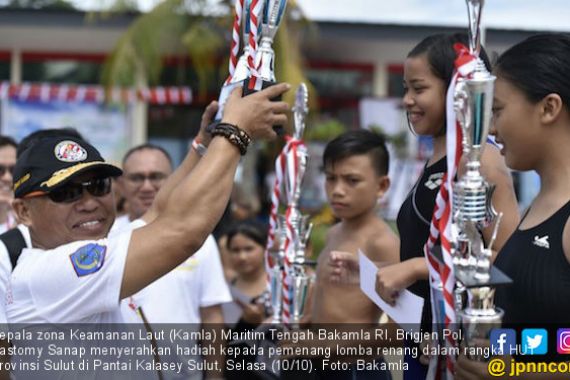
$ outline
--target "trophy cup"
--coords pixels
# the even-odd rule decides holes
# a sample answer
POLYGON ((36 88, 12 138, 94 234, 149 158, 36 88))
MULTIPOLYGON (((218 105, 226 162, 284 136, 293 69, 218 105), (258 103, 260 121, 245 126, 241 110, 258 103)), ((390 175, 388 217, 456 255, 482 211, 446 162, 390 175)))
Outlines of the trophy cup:
MULTIPOLYGON (((259 46, 256 53, 256 60, 255 64, 259 76, 256 80, 261 81, 260 86, 254 86, 250 85, 253 73, 243 82, 243 95, 246 96, 260 89, 264 89, 272 85, 276 84, 276 80, 274 68, 275 53, 272 47, 275 36, 284 14, 287 2, 287 0, 264 0, 264 4, 261 22, 261 34, 259 46)), ((278 135, 282 135, 284 131, 282 126, 273 126, 274 129, 278 135)), ((281 100, 280 96, 271 100, 281 100)))
MULTIPOLYGON (((276 83, 274 68, 275 53, 272 47, 275 36, 284 14, 287 2, 287 0, 265 0, 263 10, 261 21, 261 35, 259 47, 256 53, 256 65, 259 75, 259 79, 263 81, 261 88, 266 88, 276 83)), ((244 82, 244 96, 254 92, 249 87, 249 79, 244 82)))
MULTIPOLYGON (((466 0, 469 18, 469 52, 476 57, 476 65, 474 71, 470 77, 458 80, 454 96, 456 114, 463 133, 463 155, 467 159, 466 172, 453 185, 452 223, 453 239, 453 260, 455 275, 458 282, 456 292, 456 306, 463 331, 463 337, 467 347, 473 347, 476 340, 488 339, 491 329, 500 327, 504 312, 494 306, 494 295, 496 286, 509 283, 510 279, 497 269, 491 267, 491 248, 497 233, 501 215, 497 215, 491 203, 494 186, 489 185, 480 173, 481 157, 487 138, 490 125, 495 77, 489 73, 479 56, 480 48, 480 18, 484 0, 466 0), (492 240, 486 248, 480 230, 490 225, 495 220, 492 240), (464 308, 461 294, 467 293, 467 300, 464 308)), ((473 355, 471 359, 484 360, 483 355, 473 355)))

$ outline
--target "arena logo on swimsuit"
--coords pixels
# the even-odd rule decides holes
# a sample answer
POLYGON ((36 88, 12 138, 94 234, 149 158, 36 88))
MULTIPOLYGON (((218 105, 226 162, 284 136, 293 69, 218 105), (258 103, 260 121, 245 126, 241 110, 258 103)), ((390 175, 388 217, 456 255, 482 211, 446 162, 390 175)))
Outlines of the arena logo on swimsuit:
POLYGON ((78 276, 79 277, 91 274, 97 272, 103 266, 106 252, 106 246, 99 245, 94 243, 90 243, 80 248, 72 254, 70 256, 71 261, 75 271, 78 276))

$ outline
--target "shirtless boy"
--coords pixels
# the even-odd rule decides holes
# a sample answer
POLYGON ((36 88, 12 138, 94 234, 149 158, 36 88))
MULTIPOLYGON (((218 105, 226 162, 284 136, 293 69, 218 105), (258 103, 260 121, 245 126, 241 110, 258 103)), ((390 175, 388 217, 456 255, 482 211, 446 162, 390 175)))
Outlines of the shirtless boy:
POLYGON ((331 141, 325 149, 323 160, 326 177, 326 193, 334 214, 340 221, 331 228, 327 235, 325 248, 319 255, 311 316, 311 324, 372 324, 377 324, 382 312, 361 290, 358 281, 351 279, 344 281, 338 277, 338 266, 349 261, 356 262, 359 248, 368 258, 377 263, 394 263, 398 261, 399 240, 387 223, 376 214, 378 201, 388 189, 390 184, 388 173, 389 157, 383 138, 368 130, 354 130, 346 133, 331 141))

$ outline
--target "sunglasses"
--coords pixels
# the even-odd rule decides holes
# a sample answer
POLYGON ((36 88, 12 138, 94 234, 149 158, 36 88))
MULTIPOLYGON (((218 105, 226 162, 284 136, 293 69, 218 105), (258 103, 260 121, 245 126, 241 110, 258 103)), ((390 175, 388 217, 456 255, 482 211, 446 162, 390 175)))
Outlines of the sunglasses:
POLYGON ((0 165, 0 177, 4 176, 6 172, 8 172, 12 175, 13 175, 15 166, 13 165, 0 165))
POLYGON ((71 203, 78 200, 82 197, 84 188, 91 196, 100 197, 105 196, 111 192, 111 178, 107 177, 108 178, 94 178, 89 181, 80 183, 70 183, 65 185, 46 194, 54 203, 71 203))

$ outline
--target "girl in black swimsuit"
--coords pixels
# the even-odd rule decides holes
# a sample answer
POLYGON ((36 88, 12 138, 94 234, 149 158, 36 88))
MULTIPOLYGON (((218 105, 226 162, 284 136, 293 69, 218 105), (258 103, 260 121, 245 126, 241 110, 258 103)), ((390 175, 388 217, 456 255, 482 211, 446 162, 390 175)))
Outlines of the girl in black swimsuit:
MULTIPOLYGON (((570 156, 567 151, 570 144, 570 50, 570 37, 554 34, 545 34, 531 37, 507 50, 499 59, 494 70, 496 77, 493 112, 494 122, 491 132, 503 146, 502 153, 508 166, 516 170, 535 170, 541 178, 541 188, 517 229, 499 253, 495 265, 514 280, 511 286, 497 288, 495 303, 506 311, 503 322, 507 327, 548 329, 547 343, 548 355, 535 355, 516 356, 514 360, 551 361, 570 361, 570 356, 556 353, 570 349, 568 339, 557 344, 559 328, 568 328, 570 319, 570 227, 568 222, 570 217, 570 156)), ((456 379, 476 379, 489 377, 486 363, 472 362, 461 356, 458 361, 456 379)), ((568 378, 568 373, 525 373, 525 379, 547 379, 568 378)), ((521 334, 517 334, 517 342, 524 346, 521 334)))

